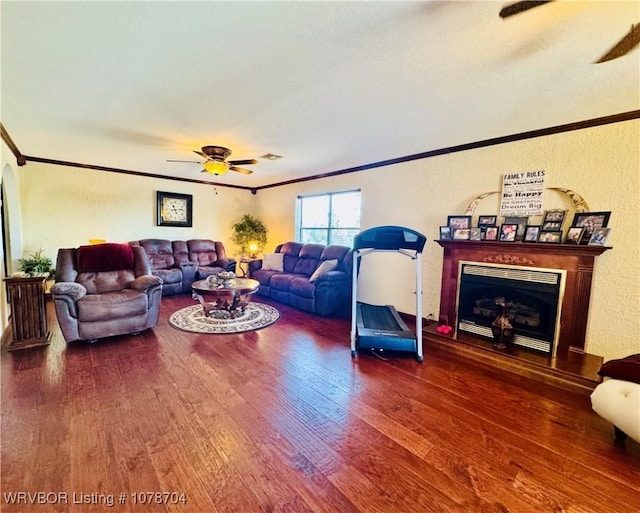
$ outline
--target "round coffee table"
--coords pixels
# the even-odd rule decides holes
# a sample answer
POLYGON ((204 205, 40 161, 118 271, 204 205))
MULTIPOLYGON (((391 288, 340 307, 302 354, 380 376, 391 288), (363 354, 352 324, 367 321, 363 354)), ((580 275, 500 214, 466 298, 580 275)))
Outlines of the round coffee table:
POLYGON ((228 281, 223 285, 212 284, 207 280, 203 280, 197 281, 192 284, 192 297, 200 302, 202 306, 204 314, 211 317, 226 318, 236 318, 244 312, 244 309, 250 300, 250 296, 258 291, 259 283, 257 280, 242 278, 235 278, 228 281), (213 302, 204 301, 204 297, 213 299, 213 302))

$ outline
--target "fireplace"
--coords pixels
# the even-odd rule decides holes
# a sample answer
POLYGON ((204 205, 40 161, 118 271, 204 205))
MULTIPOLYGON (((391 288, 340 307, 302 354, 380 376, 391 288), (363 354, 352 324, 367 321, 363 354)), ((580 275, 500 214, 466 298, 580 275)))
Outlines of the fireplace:
MULTIPOLYGON (((482 267, 517 269, 524 268, 564 275, 560 279, 560 289, 557 301, 558 308, 551 342, 549 357, 557 356, 565 359, 569 352, 584 353, 592 279, 596 257, 611 248, 603 246, 486 241, 452 240, 437 240, 444 250, 439 321, 457 328, 457 333, 462 333, 458 322, 460 263, 473 263, 482 267)), ((527 302, 547 293, 536 290, 527 293, 527 302)), ((540 312, 541 318, 553 309, 552 303, 540 312)), ((481 335, 467 331, 464 336, 487 337, 486 333, 481 335)), ((475 325, 481 324, 477 318, 472 318, 475 325)), ((487 296, 491 296, 492 290, 485 291, 487 296)), ((537 335, 531 339, 540 340, 537 335)), ((521 336, 530 336, 530 332, 521 336)))
POLYGON ((513 326, 513 344, 554 356, 559 332, 561 309, 564 290, 566 271, 557 269, 544 269, 531 267, 459 261, 459 271, 457 305, 457 331, 469 333, 493 339, 491 324, 499 315, 502 309, 497 303, 501 297, 509 305, 510 321, 513 326))

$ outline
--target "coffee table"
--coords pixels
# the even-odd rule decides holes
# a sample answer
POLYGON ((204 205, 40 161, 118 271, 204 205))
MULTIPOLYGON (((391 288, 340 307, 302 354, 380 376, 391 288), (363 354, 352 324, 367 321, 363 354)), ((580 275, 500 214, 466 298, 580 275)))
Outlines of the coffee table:
POLYGON ((251 295, 258 291, 259 285, 257 280, 242 278, 235 278, 225 282, 224 285, 213 284, 206 280, 195 281, 192 285, 192 297, 200 302, 205 315, 222 319, 229 318, 234 319, 243 313, 245 306, 249 303, 251 295), (212 303, 205 301, 205 297, 213 299, 212 303))

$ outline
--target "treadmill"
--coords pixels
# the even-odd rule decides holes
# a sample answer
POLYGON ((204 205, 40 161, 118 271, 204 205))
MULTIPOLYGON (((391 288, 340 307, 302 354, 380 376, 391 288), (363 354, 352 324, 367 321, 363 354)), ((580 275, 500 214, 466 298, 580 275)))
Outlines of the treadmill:
POLYGON ((366 230, 358 234, 354 239, 353 258, 351 348, 351 355, 355 358, 359 349, 405 351, 415 353, 418 362, 423 362, 422 339, 422 279, 421 256, 426 240, 426 236, 408 228, 397 226, 381 226, 366 230), (358 271, 362 257, 374 252, 397 252, 414 260, 416 264, 416 334, 410 330, 392 305, 373 305, 357 301, 358 271))

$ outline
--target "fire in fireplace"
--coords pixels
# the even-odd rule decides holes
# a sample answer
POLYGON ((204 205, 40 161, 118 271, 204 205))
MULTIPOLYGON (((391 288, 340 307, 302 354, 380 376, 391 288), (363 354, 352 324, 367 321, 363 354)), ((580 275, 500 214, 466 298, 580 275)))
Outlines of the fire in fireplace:
POLYGON ((457 300, 457 330, 493 339, 491 325, 503 310, 497 302, 498 298, 503 298, 509 306, 510 320, 513 327, 513 344, 554 356, 559 332, 562 300, 566 271, 559 269, 548 269, 497 264, 459 261, 459 284, 457 300))

